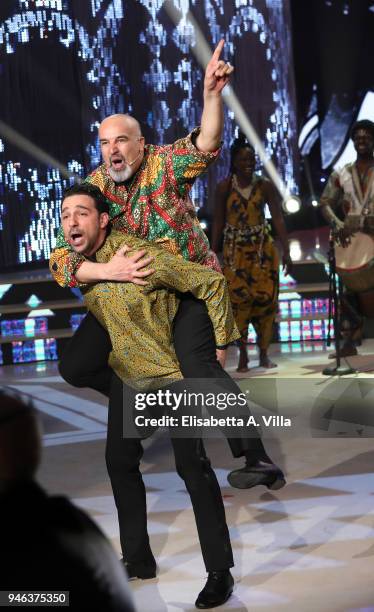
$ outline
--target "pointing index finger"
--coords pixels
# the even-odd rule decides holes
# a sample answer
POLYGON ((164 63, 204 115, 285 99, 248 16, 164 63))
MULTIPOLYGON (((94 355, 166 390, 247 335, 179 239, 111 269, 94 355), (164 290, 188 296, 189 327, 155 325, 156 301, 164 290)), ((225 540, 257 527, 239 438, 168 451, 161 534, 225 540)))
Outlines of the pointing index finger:
POLYGON ((212 59, 218 61, 222 51, 224 44, 224 39, 221 39, 218 44, 212 55, 212 59))

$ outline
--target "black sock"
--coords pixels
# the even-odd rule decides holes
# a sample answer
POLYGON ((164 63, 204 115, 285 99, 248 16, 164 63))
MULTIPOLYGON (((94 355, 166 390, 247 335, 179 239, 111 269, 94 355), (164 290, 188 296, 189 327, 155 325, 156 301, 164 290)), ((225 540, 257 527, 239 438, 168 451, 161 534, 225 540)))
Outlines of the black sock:
POLYGON ((245 459, 246 467, 250 467, 254 465, 258 461, 263 461, 267 463, 272 464, 273 463, 269 456, 267 454, 265 450, 259 451, 261 452, 247 451, 245 454, 245 459))

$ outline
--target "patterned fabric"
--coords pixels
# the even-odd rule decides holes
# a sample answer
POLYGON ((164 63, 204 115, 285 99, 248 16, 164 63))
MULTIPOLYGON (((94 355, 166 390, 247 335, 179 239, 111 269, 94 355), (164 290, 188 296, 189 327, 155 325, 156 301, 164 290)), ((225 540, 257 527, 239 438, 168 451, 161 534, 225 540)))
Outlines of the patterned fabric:
POLYGON ((257 335, 257 341, 260 349, 267 349, 271 341, 273 326, 277 310, 279 282, 279 256, 267 227, 264 214, 265 201, 263 191, 263 178, 253 175, 252 189, 248 199, 244 198, 232 185, 226 200, 226 224, 224 232, 223 252, 224 264, 223 271, 229 285, 230 297, 236 323, 243 339, 247 339, 249 322, 253 324, 257 335))
POLYGON ((154 243, 148 244, 143 240, 129 235, 125 240, 122 233, 113 231, 96 254, 96 261, 107 262, 124 242, 134 251, 147 247, 150 256, 154 257, 155 273, 147 278, 148 286, 140 286, 130 283, 101 282, 84 289, 84 299, 88 308, 109 332, 113 348, 108 362, 121 379, 134 387, 158 388, 162 379, 178 379, 182 378, 172 341, 172 324, 180 302, 175 292, 191 292, 196 298, 205 300, 209 315, 212 321, 217 345, 225 345, 240 337, 235 325, 230 303, 227 285, 223 275, 200 265, 186 261, 180 256, 172 255, 154 243))
MULTIPOLYGON (((197 218, 194 207, 188 195, 194 180, 205 171, 216 158, 219 152, 204 153, 199 151, 192 142, 191 137, 196 131, 188 136, 177 141, 172 145, 157 146, 153 145, 146 145, 144 159, 129 185, 115 183, 110 176, 104 164, 95 170, 86 180, 98 186, 109 202, 113 229, 151 241, 162 241, 163 247, 172 252, 180 254, 187 260, 199 263, 220 271, 219 263, 214 253, 209 250, 209 242, 197 218)), ((65 240, 61 227, 57 239, 57 245, 51 256, 50 263, 51 272, 57 282, 63 286, 81 286, 75 277, 75 273, 84 260, 82 256, 75 254, 65 240)))
POLYGON ((328 205, 333 209, 342 204, 345 216, 357 216, 363 213, 374 217, 374 165, 368 168, 364 176, 360 176, 355 162, 345 165, 342 169, 335 171, 331 174, 320 200, 320 206, 328 205))

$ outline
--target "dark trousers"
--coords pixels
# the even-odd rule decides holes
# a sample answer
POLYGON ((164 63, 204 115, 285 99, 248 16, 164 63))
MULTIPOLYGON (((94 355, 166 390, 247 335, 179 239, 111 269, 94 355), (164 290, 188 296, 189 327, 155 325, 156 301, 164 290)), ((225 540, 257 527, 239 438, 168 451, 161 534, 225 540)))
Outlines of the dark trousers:
MULTIPOLYGON (((135 566, 154 565, 155 561, 150 547, 147 529, 146 497, 144 485, 139 467, 143 452, 141 439, 127 438, 123 436, 123 410, 132 410, 131 399, 134 393, 129 387, 125 387, 125 403, 123 393, 124 385, 114 373, 112 377, 109 405, 107 446, 106 451, 106 460, 119 519, 121 545, 125 560, 135 566)), ((177 472, 184 482, 191 499, 204 561, 207 571, 215 571, 227 569, 233 566, 233 558, 220 489, 214 472, 206 455, 201 439, 185 438, 171 438, 177 472)))
MULTIPOLYGON (((189 294, 184 294, 174 321, 174 345, 182 373, 185 378, 214 379, 219 382, 220 390, 229 393, 239 394, 240 390, 232 378, 226 373, 217 360, 213 327, 204 302, 195 299, 189 294)), ((61 376, 68 382, 74 386, 81 387, 90 387, 108 396, 113 373, 108 364, 108 358, 112 347, 108 333, 96 320, 92 314, 88 313, 64 351, 59 367, 61 376)), ((227 436, 231 451, 234 457, 246 456, 249 461, 268 458, 260 438, 254 432, 253 437, 238 437, 234 438, 227 436)), ((250 413, 248 407, 244 416, 248 417, 250 413)), ((205 384, 205 392, 209 390, 205 384)), ((212 392, 217 391, 216 385, 212 392)))

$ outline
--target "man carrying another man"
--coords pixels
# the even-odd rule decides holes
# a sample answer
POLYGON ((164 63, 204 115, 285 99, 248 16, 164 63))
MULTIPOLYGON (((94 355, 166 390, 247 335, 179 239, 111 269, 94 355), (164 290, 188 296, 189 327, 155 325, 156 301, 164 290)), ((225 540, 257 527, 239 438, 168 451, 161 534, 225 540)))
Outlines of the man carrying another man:
MULTIPOLYGON (((143 450, 140 438, 129 436, 127 424, 134 408, 126 400, 134 395, 131 387, 152 388, 170 383, 169 388, 174 389, 173 381, 183 379, 172 343, 172 323, 179 304, 176 292, 191 292, 197 299, 205 299, 218 344, 227 344, 238 337, 230 306, 225 280, 221 274, 172 255, 153 242, 147 248, 154 259, 156 270, 144 288, 132 283, 104 282, 89 285, 83 290, 86 305, 109 334, 113 348, 108 362, 114 371, 110 389, 106 459, 119 519, 120 537, 124 561, 130 577, 151 578, 156 575, 156 563, 150 547, 147 526, 145 490, 139 467, 143 450)), ((184 481, 191 498, 204 560, 209 575, 207 583, 196 602, 197 608, 210 608, 224 603, 232 593, 233 580, 229 570, 234 564, 220 489, 201 440, 197 438, 175 437, 171 434, 177 472, 184 481)), ((79 240, 74 240, 74 251, 104 264, 126 242, 131 251, 144 248, 144 240, 109 229, 109 206, 99 189, 89 184, 73 186, 66 192, 62 205, 62 225, 67 241, 79 235, 79 240)))
MULTIPOLYGON (((161 243, 164 248, 189 260, 217 270, 219 266, 196 216, 188 195, 193 182, 218 155, 223 126, 222 89, 228 81, 233 68, 219 59, 223 46, 222 40, 214 52, 206 70, 204 82, 204 105, 200 129, 171 145, 159 146, 145 145, 137 121, 126 115, 115 115, 104 120, 98 129, 104 163, 88 177, 88 181, 98 187, 109 202, 113 229, 151 241, 161 243)), ((219 358, 223 360, 225 345, 216 345, 209 316, 204 304, 188 294, 184 294, 174 319, 173 342, 183 377, 218 378, 229 379, 216 358, 216 347, 219 358)), ((80 234, 72 234, 68 244, 61 232, 50 265, 52 274, 61 285, 71 287, 105 280, 129 282, 142 285, 152 271, 143 269, 150 263, 149 257, 142 259, 145 249, 125 258, 126 247, 119 250, 105 263, 89 262, 76 251, 81 239, 80 234)), ((90 386, 108 396, 112 374, 108 359, 112 347, 108 334, 90 313, 78 329, 60 363, 60 373, 66 381, 77 386, 90 386)), ((267 455, 261 440, 230 438, 229 443, 234 457, 245 457, 246 467, 232 472, 231 482, 243 489, 262 484, 277 489, 285 483, 283 474, 267 455)))

